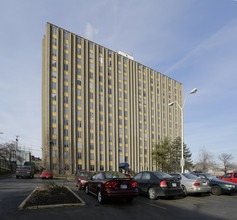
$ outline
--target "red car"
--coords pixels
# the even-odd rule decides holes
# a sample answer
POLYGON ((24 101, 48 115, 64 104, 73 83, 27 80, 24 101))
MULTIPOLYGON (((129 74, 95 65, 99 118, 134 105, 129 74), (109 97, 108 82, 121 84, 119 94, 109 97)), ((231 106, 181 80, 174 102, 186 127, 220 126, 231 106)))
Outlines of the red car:
POLYGON ((88 177, 93 177, 91 176, 95 175, 95 172, 83 171, 78 171, 76 174, 75 178, 76 180, 76 188, 77 186, 80 191, 81 189, 85 188, 85 184, 87 183, 88 179, 88 177))
POLYGON ((51 171, 47 170, 45 170, 41 173, 40 177, 43 179, 53 179, 53 175, 51 171))
POLYGON ((234 182, 232 183, 237 183, 237 172, 233 172, 231 173, 227 173, 218 179, 225 181, 234 182))
POLYGON ((138 195, 137 182, 133 180, 128 178, 123 174, 119 172, 113 171, 110 171, 106 172, 100 172, 95 175, 91 178, 90 177, 86 185, 86 194, 90 193, 96 196, 97 196, 98 202, 102 205, 106 200, 111 199, 125 199, 129 202, 130 202, 138 195))

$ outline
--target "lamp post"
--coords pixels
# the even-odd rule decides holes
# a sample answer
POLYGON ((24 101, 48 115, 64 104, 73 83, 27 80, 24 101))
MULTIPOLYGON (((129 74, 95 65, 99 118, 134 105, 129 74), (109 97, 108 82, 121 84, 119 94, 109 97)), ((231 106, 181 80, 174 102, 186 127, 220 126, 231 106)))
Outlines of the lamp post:
POLYGON ((181 141, 181 173, 185 172, 184 171, 185 160, 184 159, 184 154, 183 156, 184 152, 183 153, 184 149, 184 111, 183 111, 188 95, 193 94, 197 92, 197 88, 194 88, 192 91, 187 94, 182 106, 177 102, 176 101, 174 102, 169 103, 168 105, 171 106, 175 103, 177 104, 181 111, 182 122, 181 125, 182 134, 181 141))

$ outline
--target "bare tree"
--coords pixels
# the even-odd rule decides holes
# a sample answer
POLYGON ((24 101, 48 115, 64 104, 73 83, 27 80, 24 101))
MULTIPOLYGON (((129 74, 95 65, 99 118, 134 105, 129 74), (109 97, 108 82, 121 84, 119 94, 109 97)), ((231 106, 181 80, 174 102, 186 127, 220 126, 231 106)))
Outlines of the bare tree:
POLYGON ((218 158, 222 163, 224 167, 223 170, 226 174, 228 168, 232 167, 231 161, 233 160, 233 156, 231 154, 223 153, 222 154, 218 156, 218 158))
POLYGON ((20 155, 20 151, 17 146, 15 142, 9 142, 1 144, 0 145, 0 157, 3 158, 6 163, 10 166, 11 166, 12 162, 15 161, 15 162, 17 161, 22 162, 23 160, 23 159, 20 155))
POLYGON ((199 159, 198 163, 195 164, 195 169, 199 171, 203 171, 201 172, 206 173, 208 170, 209 169, 213 166, 214 162, 213 161, 213 155, 204 148, 202 148, 199 153, 199 159))

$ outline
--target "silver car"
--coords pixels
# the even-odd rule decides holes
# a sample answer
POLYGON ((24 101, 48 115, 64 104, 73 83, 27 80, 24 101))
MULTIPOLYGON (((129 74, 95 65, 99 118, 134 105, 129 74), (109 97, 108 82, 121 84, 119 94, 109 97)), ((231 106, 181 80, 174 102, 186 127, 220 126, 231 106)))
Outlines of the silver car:
POLYGON ((186 173, 177 173, 173 174, 170 174, 180 180, 184 195, 185 197, 187 194, 198 193, 207 193, 211 192, 210 182, 206 179, 202 179, 192 174, 186 173))

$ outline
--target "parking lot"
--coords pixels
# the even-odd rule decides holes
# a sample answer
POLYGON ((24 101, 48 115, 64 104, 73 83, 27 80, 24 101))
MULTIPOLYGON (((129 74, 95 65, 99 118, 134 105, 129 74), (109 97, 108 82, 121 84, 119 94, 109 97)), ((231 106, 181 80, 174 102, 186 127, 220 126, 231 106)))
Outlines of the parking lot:
MULTIPOLYGON (((204 195, 188 196, 185 198, 181 197, 177 197, 170 199, 164 199, 150 200, 146 197, 140 196, 135 199, 131 204, 123 201, 117 201, 109 202, 103 205, 98 204, 96 197, 90 195, 86 195, 84 191, 79 191, 77 187, 75 187, 75 182, 71 180, 66 182, 66 185, 70 187, 75 192, 86 202, 86 207, 69 207, 45 209, 31 210, 17 211, 17 208, 21 203, 36 186, 43 185, 47 180, 41 180, 40 178, 28 179, 17 179, 14 177, 9 177, 11 178, 0 179, 0 212, 1 220, 6 219, 11 219, 15 218, 20 219, 50 219, 54 218, 61 219, 140 219, 189 219, 214 219, 218 220, 225 219, 237 219, 236 205, 237 203, 237 195, 220 195, 222 196, 204 195)), ((62 184, 63 180, 54 180, 58 185, 62 184)))

